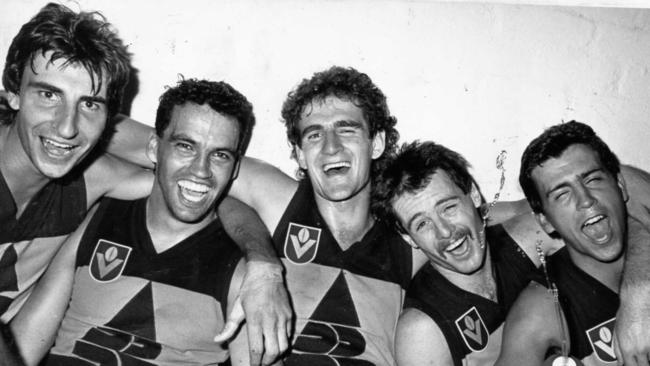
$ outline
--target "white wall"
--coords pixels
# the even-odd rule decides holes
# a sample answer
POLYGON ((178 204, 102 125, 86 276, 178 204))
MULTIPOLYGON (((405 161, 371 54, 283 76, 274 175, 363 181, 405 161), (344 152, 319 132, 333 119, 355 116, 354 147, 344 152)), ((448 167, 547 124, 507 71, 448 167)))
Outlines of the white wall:
MULTIPOLYGON (((139 69, 140 88, 132 106, 132 117, 151 125, 163 86, 176 83, 177 75, 229 81, 252 101, 259 121, 248 154, 267 160, 293 175, 296 166, 291 160, 279 112, 286 93, 304 77, 335 64, 352 66, 369 74, 387 96, 403 140, 433 139, 463 153, 475 167, 474 172, 488 199, 498 190, 500 174, 493 161, 505 149, 506 185, 501 199, 523 198, 517 182, 520 155, 527 143, 546 126, 573 119, 590 123, 624 162, 650 169, 650 125, 647 121, 650 110, 650 10, 639 9, 413 1, 262 1, 165 0, 149 1, 96 0, 62 1, 74 9, 99 10, 116 26, 132 52, 134 66, 139 69)), ((19 27, 47 2, 30 0, 4 0, 0 23, 0 67, 4 68, 4 55, 19 27)))

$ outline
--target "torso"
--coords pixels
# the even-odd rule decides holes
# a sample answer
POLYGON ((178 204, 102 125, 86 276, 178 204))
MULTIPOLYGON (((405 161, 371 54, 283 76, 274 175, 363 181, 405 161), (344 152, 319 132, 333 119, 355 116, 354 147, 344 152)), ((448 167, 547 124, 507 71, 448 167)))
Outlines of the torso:
POLYGON ((429 316, 438 326, 444 335, 455 365, 493 365, 500 352, 503 325, 507 312, 520 292, 525 288, 529 281, 537 277, 537 269, 528 256, 500 225, 487 228, 487 235, 497 286, 497 303, 482 296, 464 290, 454 285, 428 264, 419 271, 408 290, 405 308, 415 308, 429 316))
POLYGON ((362 239, 343 251, 332 235, 316 207, 311 186, 304 180, 288 206, 273 235, 276 248, 286 268, 288 288, 296 314, 296 327, 291 354, 284 361, 285 365, 394 365, 393 350, 393 340, 396 323, 402 306, 403 296, 411 275, 411 250, 398 234, 380 222, 376 223, 362 239))
POLYGON ((232 273, 243 254, 226 234, 217 220, 164 252, 156 254, 145 224, 145 199, 134 201, 122 201, 105 198, 84 233, 77 252, 75 276, 72 298, 48 361, 48 365, 88 365, 90 361, 106 364, 159 365, 184 364, 206 365, 224 361, 228 356, 227 351, 211 340, 222 327, 232 273))
POLYGON ((83 174, 74 170, 65 177, 51 181, 34 196, 20 216, 16 218, 18 210, 11 193, 1 173, 0 174, 0 279, 0 306, 1 320, 6 323, 16 314, 64 240, 82 222, 87 210, 86 189, 83 174))

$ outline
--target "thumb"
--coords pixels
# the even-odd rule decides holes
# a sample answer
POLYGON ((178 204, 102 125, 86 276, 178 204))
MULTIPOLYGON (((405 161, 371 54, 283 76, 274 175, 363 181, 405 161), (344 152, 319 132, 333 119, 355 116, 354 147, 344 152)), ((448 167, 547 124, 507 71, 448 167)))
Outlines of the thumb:
POLYGON ((238 296, 236 299, 232 308, 228 315, 226 322, 221 332, 214 337, 214 342, 220 343, 225 341, 231 338, 244 320, 245 318, 243 307, 241 302, 241 298, 238 296))

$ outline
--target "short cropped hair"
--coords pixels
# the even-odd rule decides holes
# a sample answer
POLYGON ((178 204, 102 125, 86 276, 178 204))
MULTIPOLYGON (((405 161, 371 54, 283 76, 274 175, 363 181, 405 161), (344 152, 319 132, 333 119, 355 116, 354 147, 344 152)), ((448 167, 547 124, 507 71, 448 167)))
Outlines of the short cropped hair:
POLYGON ((372 207, 375 214, 383 220, 394 226, 401 232, 405 232, 393 207, 394 201, 402 195, 418 193, 427 187, 435 173, 440 170, 445 171, 456 185, 466 194, 470 192, 474 180, 469 171, 470 165, 463 156, 439 144, 429 141, 423 142, 416 141, 402 145, 397 154, 388 159, 382 172, 378 175, 373 188, 372 207))
POLYGON ((606 171, 615 178, 620 171, 620 162, 604 141, 598 137, 591 127, 583 123, 575 121, 556 125, 547 129, 527 146, 522 156, 519 178, 520 185, 533 211, 537 213, 542 212, 542 205, 540 195, 536 188, 532 175, 534 169, 543 165, 547 160, 558 157, 569 147, 576 144, 582 144, 591 148, 598 156, 606 171))
POLYGON ((91 77, 93 92, 98 92, 102 87, 102 79, 106 76, 107 108, 109 120, 120 111, 124 90, 129 81, 130 69, 130 56, 126 47, 113 28, 99 12, 84 12, 76 13, 67 7, 59 4, 49 3, 44 7, 28 22, 23 25, 9 47, 2 79, 5 90, 18 95, 23 73, 27 65, 33 69, 33 60, 39 53, 43 55, 48 51, 52 51, 50 62, 60 59, 65 59, 65 65, 78 64, 84 67, 91 77))
POLYGON ((193 79, 185 79, 179 81, 176 86, 167 89, 161 96, 155 122, 156 134, 161 137, 170 122, 172 113, 175 106, 180 106, 186 103, 193 103, 199 105, 207 104, 215 111, 223 115, 236 119, 239 125, 239 140, 237 152, 240 156, 244 154, 250 141, 255 120, 252 104, 239 92, 226 82, 221 82, 193 79))
MULTIPOLYGON (((326 70, 315 73, 311 78, 303 80, 294 90, 290 92, 282 107, 282 116, 289 142, 293 146, 301 146, 299 123, 305 110, 314 102, 320 102, 331 96, 351 102, 362 110, 364 117, 368 124, 371 139, 380 131, 385 131, 385 146, 383 157, 392 154, 396 149, 399 134, 395 128, 396 118, 391 115, 384 94, 373 82, 367 74, 359 72, 353 68, 346 68, 338 66, 334 66, 326 70)), ((373 172, 378 165, 379 157, 373 165, 373 172)), ((295 151, 292 151, 292 157, 295 158, 295 151)))

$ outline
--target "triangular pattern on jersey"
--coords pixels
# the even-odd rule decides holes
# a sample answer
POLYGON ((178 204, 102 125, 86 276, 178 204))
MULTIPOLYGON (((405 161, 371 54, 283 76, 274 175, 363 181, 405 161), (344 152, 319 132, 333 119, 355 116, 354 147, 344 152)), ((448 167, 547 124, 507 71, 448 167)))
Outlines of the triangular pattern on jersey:
POLYGON ((151 283, 149 283, 137 294, 106 324, 106 326, 128 332, 153 341, 156 341, 156 334, 154 310, 152 288, 151 283))
POLYGON ((342 271, 337 278, 314 311, 310 319, 323 321, 338 324, 356 327, 360 326, 359 320, 354 303, 352 299, 349 287, 342 271), (351 309, 343 314, 335 314, 330 310, 335 308, 351 309))
MULTIPOLYGON (((17 260, 17 254, 13 245, 9 245, 3 254, 0 260, 0 267, 2 275, 0 278, 0 292, 9 291, 17 291, 18 287, 15 266, 14 266, 17 260)), ((4 312, 4 308, 0 310, 4 312)))

